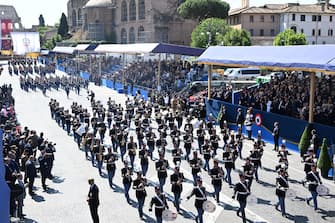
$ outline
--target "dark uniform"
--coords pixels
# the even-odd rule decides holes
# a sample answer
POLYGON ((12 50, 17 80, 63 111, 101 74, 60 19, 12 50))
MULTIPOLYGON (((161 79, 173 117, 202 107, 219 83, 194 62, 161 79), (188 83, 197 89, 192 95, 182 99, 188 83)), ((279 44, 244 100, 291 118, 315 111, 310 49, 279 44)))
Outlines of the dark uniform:
POLYGON ((172 185, 171 190, 173 192, 174 196, 174 204, 178 212, 180 211, 180 197, 183 189, 182 182, 184 181, 184 177, 183 173, 179 172, 179 170, 178 170, 170 176, 170 181, 172 185))
POLYGON ((146 184, 146 179, 139 176, 141 177, 139 177, 133 181, 133 188, 136 192, 136 197, 138 201, 138 209, 139 215, 142 220, 143 216, 143 208, 145 200, 145 198, 147 195, 145 188, 146 184))
MULTIPOLYGON (((276 204, 276 208, 277 210, 279 205, 281 208, 282 215, 284 216, 286 215, 285 206, 285 201, 286 191, 289 187, 288 182, 288 180, 286 176, 281 175, 281 172, 280 174, 276 179, 276 194, 278 198, 278 203, 276 204)), ((283 171, 285 170, 281 170, 279 171, 283 171)))
POLYGON ((197 220, 198 223, 203 223, 203 214, 204 212, 203 207, 203 203, 207 200, 206 193, 206 188, 202 186, 197 186, 193 188, 192 193, 186 198, 188 199, 194 195, 195 195, 195 206, 197 210, 198 213, 197 220))
POLYGON ((234 190, 234 195, 233 197, 234 199, 237 194, 237 199, 240 205, 240 207, 237 212, 238 217, 241 212, 242 216, 243 222, 244 223, 246 222, 245 211, 247 200, 248 195, 250 195, 250 190, 248 186, 249 184, 247 180, 243 181, 241 181, 236 184, 234 190))
POLYGON ((162 158, 156 162, 155 165, 157 171, 159 182, 160 191, 162 192, 164 187, 167 176, 167 168, 169 168, 169 164, 167 160, 162 158))
POLYGON ((219 203, 220 202, 219 195, 221 191, 222 187, 222 180, 224 176, 224 172, 222 168, 222 167, 217 166, 216 168, 215 166, 210 170, 209 175, 211 176, 212 180, 213 181, 211 181, 214 188, 214 192, 216 199, 217 203, 219 203))
POLYGON ((150 203, 150 207, 149 211, 151 211, 153 205, 155 205, 155 210, 156 222, 158 223, 162 223, 162 214, 165 209, 168 208, 168 207, 165 195, 162 193, 158 193, 160 194, 157 194, 152 198, 150 203))
POLYGON ((313 200, 314 206, 314 210, 317 210, 318 208, 317 197, 318 195, 317 190, 316 190, 319 185, 322 184, 319 174, 317 171, 313 171, 313 170, 308 173, 306 178, 308 183, 308 188, 311 194, 311 197, 307 198, 307 204, 309 204, 310 200, 313 200))

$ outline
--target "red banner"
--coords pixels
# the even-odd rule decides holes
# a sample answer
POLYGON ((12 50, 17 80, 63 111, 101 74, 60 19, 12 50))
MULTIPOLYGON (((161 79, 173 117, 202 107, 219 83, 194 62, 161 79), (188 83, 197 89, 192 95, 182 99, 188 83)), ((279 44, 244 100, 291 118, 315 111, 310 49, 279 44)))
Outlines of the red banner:
POLYGON ((13 25, 11 20, 9 19, 2 19, 1 22, 1 36, 4 37, 9 37, 11 32, 13 31, 13 25))

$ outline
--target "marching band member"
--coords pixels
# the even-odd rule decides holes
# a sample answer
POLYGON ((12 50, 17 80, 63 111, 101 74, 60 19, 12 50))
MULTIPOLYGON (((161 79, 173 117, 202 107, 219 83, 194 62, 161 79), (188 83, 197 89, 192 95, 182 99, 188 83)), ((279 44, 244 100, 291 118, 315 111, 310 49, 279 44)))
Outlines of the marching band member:
POLYGON ((198 214, 196 218, 196 222, 199 223, 203 223, 203 215, 204 213, 203 204, 207 199, 206 192, 206 188, 202 185, 202 181, 201 177, 197 176, 196 183, 197 181, 196 187, 193 188, 192 193, 188 196, 187 197, 188 201, 194 194, 195 196, 195 206, 197 210, 198 214))
POLYGON ((113 179, 115 174, 116 166, 115 162, 118 160, 117 154, 113 153, 111 147, 109 147, 108 150, 108 155, 107 153, 104 157, 104 159, 106 163, 106 167, 108 174, 108 179, 110 187, 113 188, 113 179))
POLYGON ((196 150, 194 151, 193 152, 193 159, 189 162, 192 169, 192 173, 194 182, 194 185, 198 185, 196 183, 197 181, 196 180, 199 172, 200 173, 201 171, 202 161, 198 156, 198 154, 196 150))
POLYGON ((130 159, 130 163, 132 168, 134 168, 134 162, 136 154, 137 146, 137 145, 134 141, 133 136, 130 136, 130 141, 127 145, 128 155, 130 159))
POLYGON ((147 195, 145 188, 146 184, 147 186, 147 182, 146 180, 142 175, 141 171, 137 171, 137 177, 133 182, 133 188, 136 192, 136 196, 138 203, 138 209, 139 215, 142 221, 143 219, 144 221, 143 216, 143 208, 145 200, 145 198, 147 195))
POLYGON ((149 161, 148 157, 149 155, 149 151, 146 145, 143 143, 139 151, 139 155, 141 167, 143 176, 145 177, 148 170, 149 161))
POLYGON ((318 206, 317 199, 318 194, 316 188, 317 190, 318 185, 322 184, 319 174, 319 173, 316 168, 316 164, 314 163, 315 164, 311 165, 311 170, 307 175, 306 179, 308 184, 308 188, 311 194, 311 197, 307 198, 306 201, 308 205, 310 204, 310 200, 313 200, 314 206, 314 210, 318 210, 318 206))
POLYGON ((131 167, 128 166, 128 161, 126 160, 124 160, 124 168, 121 169, 121 175, 123 178, 122 183, 123 181, 124 189, 124 193, 127 201, 131 206, 131 203, 129 195, 129 190, 131 186, 132 180, 131 174, 132 176, 132 171, 131 167))
POLYGON ((230 145, 231 147, 231 144, 227 144, 225 147, 225 152, 224 150, 222 157, 223 155, 223 161, 225 165, 226 173, 225 181, 228 182, 229 186, 232 187, 231 173, 232 169, 235 169, 235 161, 237 156, 237 152, 236 150, 232 151, 230 145))
POLYGON ((275 206, 276 210, 278 210, 278 206, 280 206, 281 212, 283 217, 288 217, 286 216, 285 205, 285 198, 286 192, 289 187, 288 180, 288 178, 286 174, 284 169, 280 168, 282 169, 279 169, 279 174, 277 178, 276 179, 276 194, 278 198, 278 202, 275 206))
POLYGON ((254 171, 254 166, 251 164, 250 159, 251 158, 247 157, 244 166, 241 167, 243 167, 243 171, 244 175, 243 176, 246 180, 247 178, 248 188, 250 190, 252 184, 254 171))
POLYGON ((169 165, 168 160, 164 159, 164 154, 162 153, 159 154, 159 159, 156 163, 155 166, 157 171, 159 182, 160 191, 163 192, 163 188, 165 184, 167 176, 167 168, 169 168, 169 165))
POLYGON ((222 168, 222 167, 219 166, 219 161, 217 157, 215 157, 213 161, 214 165, 212 169, 211 169, 209 174, 212 179, 212 184, 214 188, 214 193, 216 200, 219 205, 220 202, 219 195, 221 191, 222 187, 222 180, 224 176, 224 172, 222 168))
POLYGON ((259 182, 258 173, 258 168, 260 167, 261 159, 261 155, 258 149, 257 150, 257 146, 255 142, 253 150, 250 151, 250 156, 249 156, 252 163, 254 167, 254 171, 256 182, 259 182))
POLYGON ((180 172, 180 168, 179 167, 180 163, 177 163, 175 166, 175 170, 173 174, 170 177, 170 181, 172 185, 171 191, 173 192, 174 196, 174 204, 176 208, 178 213, 180 212, 180 199, 183 188, 182 184, 184 180, 184 176, 182 172, 180 172))
POLYGON ((237 211, 237 216, 241 216, 239 215, 242 214, 242 217, 243 223, 246 223, 245 209, 247 204, 247 198, 250 194, 249 182, 246 179, 243 173, 241 173, 239 174, 240 180, 235 186, 234 190, 234 194, 232 197, 234 200, 237 195, 237 199, 239 203, 240 207, 237 211))
POLYGON ((205 142, 203 146, 202 145, 203 156, 205 161, 204 170, 208 171, 208 172, 210 171, 209 162, 209 161, 211 157, 212 147, 209 143, 209 140, 207 139, 205 139, 205 142))
POLYGON ((183 153, 181 149, 180 148, 177 143, 172 144, 174 145, 174 150, 173 148, 172 153, 173 161, 174 165, 178 165, 176 164, 181 162, 181 160, 183 153))
POLYGON ((162 223, 163 219, 162 218, 162 214, 164 210, 169 208, 166 199, 165 194, 160 191, 160 187, 156 186, 155 189, 155 191, 156 195, 151 199, 149 211, 151 212, 152 210, 152 206, 155 205, 155 210, 156 222, 158 223, 162 223))

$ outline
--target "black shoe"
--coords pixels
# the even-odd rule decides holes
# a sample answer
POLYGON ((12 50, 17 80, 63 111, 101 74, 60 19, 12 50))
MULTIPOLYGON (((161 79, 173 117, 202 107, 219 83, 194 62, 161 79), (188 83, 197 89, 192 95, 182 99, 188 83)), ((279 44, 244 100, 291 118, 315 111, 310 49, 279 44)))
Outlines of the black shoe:
POLYGON ((28 194, 31 196, 37 195, 35 194, 37 193, 33 192, 28 194))
POLYGON ((275 205, 275 208, 278 212, 279 210, 278 205, 275 205))
POLYGON ((307 199, 306 202, 309 206, 310 204, 310 200, 307 199))
POLYGON ((285 214, 282 214, 282 217, 287 218, 289 217, 285 214))
POLYGON ((240 211, 237 211, 236 213, 239 218, 240 216, 240 211))

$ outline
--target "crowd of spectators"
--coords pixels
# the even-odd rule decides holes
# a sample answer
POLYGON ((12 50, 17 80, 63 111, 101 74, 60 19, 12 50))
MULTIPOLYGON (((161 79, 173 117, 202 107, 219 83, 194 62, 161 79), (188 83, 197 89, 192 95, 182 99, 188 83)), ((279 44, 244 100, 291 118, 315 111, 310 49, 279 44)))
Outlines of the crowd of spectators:
POLYGON ((1 107, 0 116, 0 126, 3 133, 3 154, 5 165, 5 180, 10 190, 10 216, 19 218, 23 220, 25 216, 23 212, 24 200, 26 196, 26 187, 28 187, 29 195, 35 196, 34 189, 34 181, 37 176, 37 168, 34 163, 38 160, 40 164, 39 168, 44 190, 47 190, 45 183, 45 178, 52 178, 50 175, 52 167, 54 147, 52 143, 45 140, 42 132, 38 135, 36 131, 28 129, 28 127, 21 128, 17 120, 14 107, 15 103, 12 93, 12 89, 11 85, 4 85, 0 87, 0 103, 1 107), (48 169, 49 176, 47 176, 43 173, 46 173, 45 169, 48 169), (40 153, 36 153, 39 149, 40 153), (50 154, 50 149, 52 150, 50 154))
MULTIPOLYGON (((309 75, 294 73, 289 74, 285 74, 281 77, 276 77, 266 84, 262 84, 257 88, 249 88, 251 89, 244 88, 241 93, 239 104, 243 106, 250 107, 264 111, 275 113, 305 120, 308 120, 309 106, 309 90, 310 80, 309 75)), ((317 77, 315 98, 314 115, 314 122, 335 126, 335 78, 328 75, 323 75, 318 77, 317 77)))

